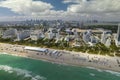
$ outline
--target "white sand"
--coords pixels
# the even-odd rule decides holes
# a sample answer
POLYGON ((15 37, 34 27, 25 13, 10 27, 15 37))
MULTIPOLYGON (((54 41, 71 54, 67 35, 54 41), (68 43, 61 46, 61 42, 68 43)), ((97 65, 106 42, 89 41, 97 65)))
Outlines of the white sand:
POLYGON ((62 50, 56 50, 58 51, 63 55, 58 57, 54 55, 50 55, 48 54, 56 49, 49 49, 49 53, 46 54, 41 52, 29 51, 24 50, 24 47, 26 46, 20 45, 13 45, 4 43, 0 43, 0 52, 4 52, 8 53, 12 55, 26 57, 34 59, 36 59, 48 61, 61 64, 67 64, 79 66, 86 66, 98 68, 102 69, 106 69, 120 72, 120 65, 119 61, 120 63, 120 58, 118 57, 114 57, 106 56, 91 54, 78 52, 74 52, 62 50))

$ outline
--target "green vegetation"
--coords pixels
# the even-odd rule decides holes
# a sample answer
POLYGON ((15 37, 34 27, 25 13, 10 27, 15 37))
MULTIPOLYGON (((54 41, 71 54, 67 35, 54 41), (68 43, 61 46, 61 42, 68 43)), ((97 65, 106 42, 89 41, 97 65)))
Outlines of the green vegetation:
POLYGON ((101 28, 105 29, 112 30, 113 33, 116 33, 118 26, 119 25, 87 25, 89 26, 84 26, 85 29, 92 29, 101 28))
POLYGON ((119 48, 120 50, 120 48, 117 47, 113 41, 112 44, 109 48, 104 45, 105 44, 99 43, 94 46, 85 46, 75 47, 71 47, 69 44, 69 42, 62 40, 64 41, 58 41, 57 43, 55 39, 40 39, 36 41, 30 40, 31 39, 24 41, 26 40, 16 41, 12 41, 12 39, 4 39, 0 38, 0 42, 14 44, 22 45, 33 46, 41 47, 50 48, 64 50, 74 51, 78 52, 82 52, 87 53, 85 52, 92 54, 96 54, 105 55, 114 56, 114 52, 116 55, 116 56, 120 56, 119 52, 120 54, 119 48))
POLYGON ((12 28, 19 30, 24 29, 30 29, 32 27, 30 26, 11 26, 3 27, 5 26, 0 26, 0 30, 6 30, 12 28))

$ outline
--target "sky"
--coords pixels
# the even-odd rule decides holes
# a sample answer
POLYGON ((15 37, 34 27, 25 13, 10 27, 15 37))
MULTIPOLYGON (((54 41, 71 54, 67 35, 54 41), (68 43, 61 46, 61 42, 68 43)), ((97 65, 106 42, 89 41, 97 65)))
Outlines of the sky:
POLYGON ((0 0, 0 21, 9 21, 31 19, 40 19, 53 20, 57 19, 70 20, 94 20, 92 19, 107 21, 120 21, 120 0, 0 0))

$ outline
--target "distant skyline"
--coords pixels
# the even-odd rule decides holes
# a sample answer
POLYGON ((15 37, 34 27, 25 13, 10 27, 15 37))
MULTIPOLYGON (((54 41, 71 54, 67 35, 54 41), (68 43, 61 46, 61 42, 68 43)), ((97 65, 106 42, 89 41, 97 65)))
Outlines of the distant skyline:
POLYGON ((120 0, 0 0, 0 21, 13 21, 17 20, 34 19, 48 19, 52 20, 56 19, 71 20, 89 20, 93 19, 107 21, 120 21, 120 0))

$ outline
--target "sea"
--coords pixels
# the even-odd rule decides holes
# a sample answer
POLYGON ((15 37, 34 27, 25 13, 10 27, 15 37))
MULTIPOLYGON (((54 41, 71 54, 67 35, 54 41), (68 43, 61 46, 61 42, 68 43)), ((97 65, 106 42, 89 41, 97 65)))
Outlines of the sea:
POLYGON ((31 59, 27 58, 26 58, 15 56, 10 55, 6 54, 0 54, 0 80, 120 80, 120 73, 118 72, 111 71, 107 70, 96 69, 92 67, 82 67, 81 65, 81 67, 66 65, 52 63, 44 61, 31 59))

